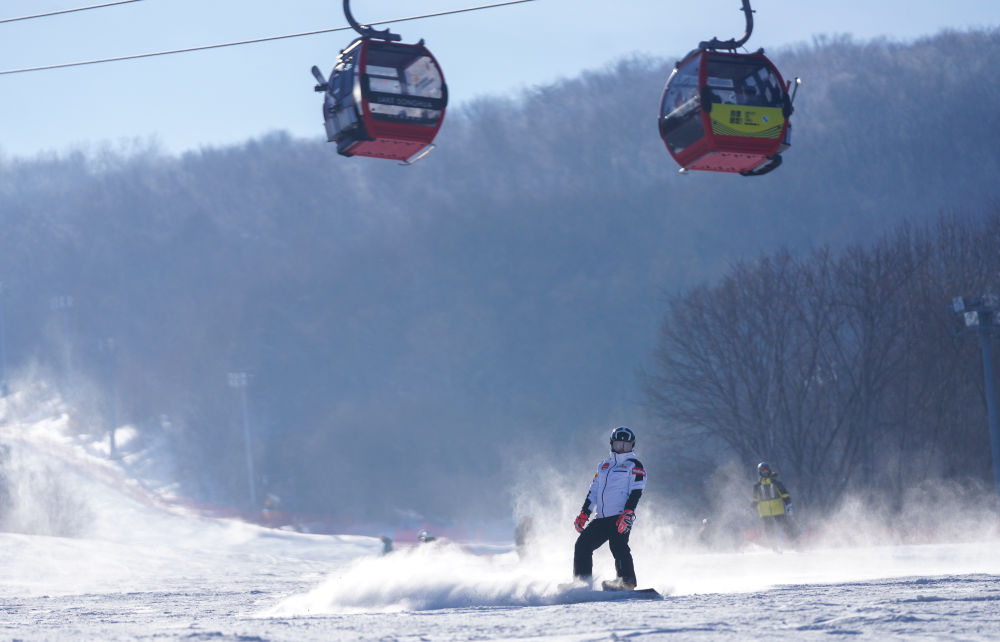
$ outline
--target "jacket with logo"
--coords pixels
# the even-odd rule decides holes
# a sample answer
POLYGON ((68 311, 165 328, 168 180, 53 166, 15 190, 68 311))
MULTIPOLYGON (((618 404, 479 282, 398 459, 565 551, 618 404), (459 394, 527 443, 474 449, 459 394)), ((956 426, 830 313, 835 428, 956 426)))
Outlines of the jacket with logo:
POLYGON ((594 511, 596 519, 621 515, 626 509, 635 510, 646 483, 646 472, 633 452, 623 453, 611 452, 608 458, 600 464, 591 484, 587 497, 583 505, 582 511, 589 515, 594 511))

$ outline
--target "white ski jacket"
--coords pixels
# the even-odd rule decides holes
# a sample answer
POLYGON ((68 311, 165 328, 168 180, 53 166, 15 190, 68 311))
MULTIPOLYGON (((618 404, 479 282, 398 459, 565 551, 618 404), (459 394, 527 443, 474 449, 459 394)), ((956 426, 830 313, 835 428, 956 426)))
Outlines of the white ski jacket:
POLYGON ((621 515, 626 508, 634 509, 640 495, 646 484, 646 474, 642 465, 636 457, 634 452, 622 453, 611 452, 608 458, 600 464, 592 482, 583 510, 588 513, 593 512, 596 519, 621 515))

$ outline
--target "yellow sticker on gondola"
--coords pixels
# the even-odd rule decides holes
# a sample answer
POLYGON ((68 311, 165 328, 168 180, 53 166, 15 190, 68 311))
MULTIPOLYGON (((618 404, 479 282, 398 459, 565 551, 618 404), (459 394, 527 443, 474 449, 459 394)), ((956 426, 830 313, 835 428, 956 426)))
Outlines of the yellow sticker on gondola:
POLYGON ((781 107, 771 107, 734 105, 714 103, 710 114, 713 133, 717 135, 774 139, 780 138, 784 123, 784 117, 781 107))

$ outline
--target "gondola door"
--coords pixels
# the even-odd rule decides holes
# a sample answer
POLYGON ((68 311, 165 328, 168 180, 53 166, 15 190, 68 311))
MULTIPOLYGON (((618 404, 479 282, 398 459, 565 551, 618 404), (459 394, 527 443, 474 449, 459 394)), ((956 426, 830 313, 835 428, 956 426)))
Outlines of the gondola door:
POLYGON ((357 80, 360 86, 362 120, 371 140, 359 142, 353 149, 353 154, 406 161, 418 154, 433 142, 442 124, 447 103, 447 90, 441 70, 431 53, 421 44, 407 44, 367 41, 362 48, 357 80))

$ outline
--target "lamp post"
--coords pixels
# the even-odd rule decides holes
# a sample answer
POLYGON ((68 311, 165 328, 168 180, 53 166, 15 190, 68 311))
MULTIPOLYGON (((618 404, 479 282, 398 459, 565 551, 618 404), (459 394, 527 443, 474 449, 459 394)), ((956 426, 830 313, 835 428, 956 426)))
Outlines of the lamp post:
POLYGON ((240 391, 241 396, 242 414, 245 448, 247 464, 249 494, 252 509, 256 510, 257 506, 255 489, 253 464, 249 425, 247 395, 246 390, 248 384, 249 376, 246 372, 229 372, 227 376, 229 386, 240 391))
POLYGON ((109 458, 117 458, 116 436, 117 414, 117 398, 115 365, 117 343, 113 337, 106 337, 98 342, 99 350, 104 353, 107 359, 106 369, 107 369, 109 400, 109 417, 110 421, 109 434, 109 458))
POLYGON ((992 355, 991 334, 1000 334, 1000 315, 998 311, 1000 304, 996 295, 988 295, 972 298, 962 297, 954 297, 951 310, 961 320, 961 328, 958 332, 977 331, 980 338, 985 384, 985 393, 990 433, 993 471, 998 511, 1000 511, 1000 416, 998 412, 992 355))
POLYGON ((50 300, 50 309, 61 316, 63 339, 65 343, 65 353, 66 369, 67 389, 71 395, 73 388, 73 379, 72 352, 70 344, 69 331, 69 315, 74 303, 74 297, 67 295, 52 297, 50 300))
POLYGON ((6 338, 4 304, 4 298, 6 290, 6 284, 0 281, 0 397, 7 397, 9 390, 8 376, 7 369, 6 338))

